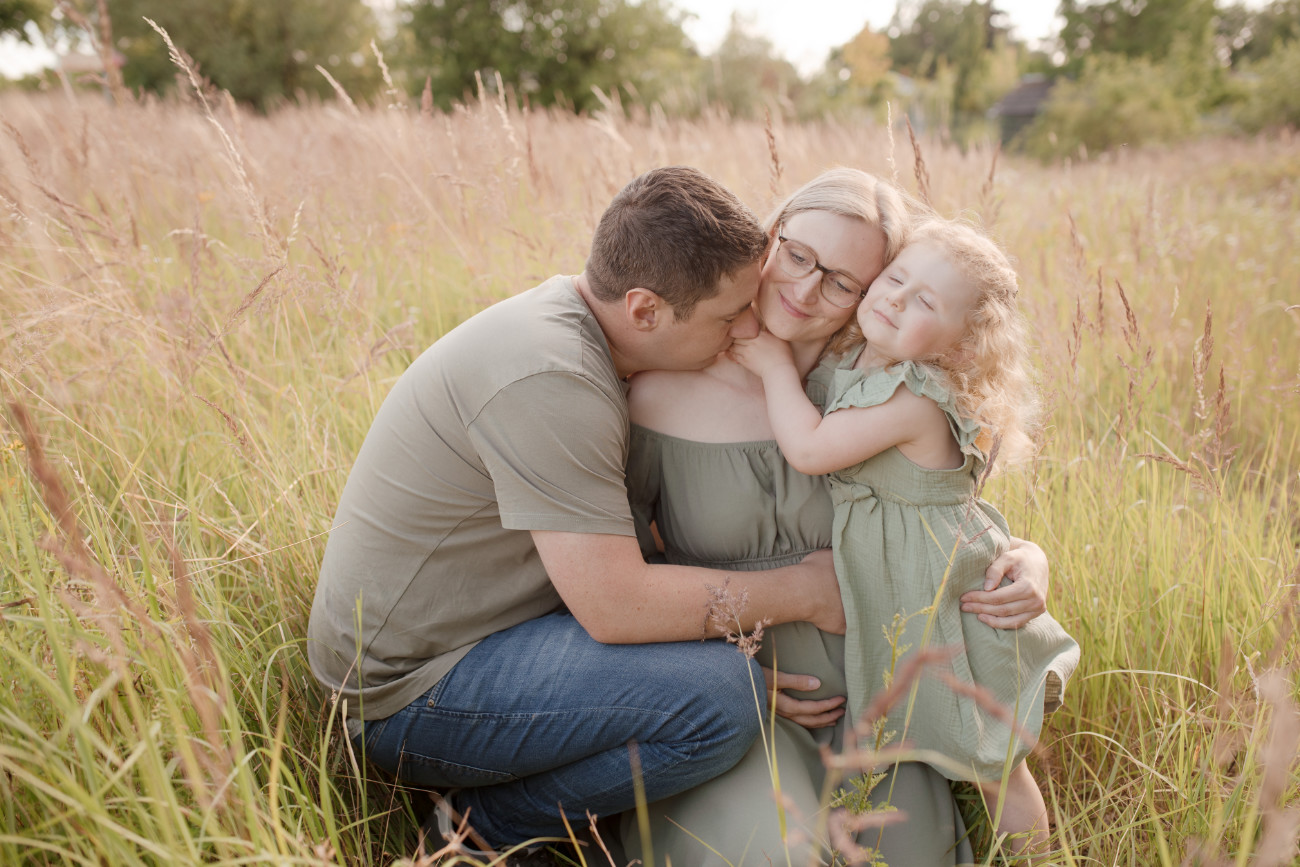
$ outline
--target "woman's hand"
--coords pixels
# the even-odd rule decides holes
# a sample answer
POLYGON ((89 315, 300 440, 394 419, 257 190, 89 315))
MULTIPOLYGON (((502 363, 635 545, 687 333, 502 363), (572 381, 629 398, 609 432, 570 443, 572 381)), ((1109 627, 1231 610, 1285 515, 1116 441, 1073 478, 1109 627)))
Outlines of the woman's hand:
POLYGON ((1020 628, 1047 610, 1046 601, 1049 585, 1049 565, 1046 555, 1039 546, 1031 542, 1012 537, 1010 549, 994 560, 987 570, 982 591, 970 591, 961 597, 963 611, 977 614, 981 621, 993 627, 1003 629, 1020 628))
POLYGON ((782 367, 794 367, 792 351, 788 343, 765 331, 761 331, 758 335, 752 338, 735 339, 726 354, 755 375, 762 378, 770 371, 782 367))
POLYGON ((843 716, 845 697, 839 696, 818 700, 800 700, 786 695, 782 690, 789 689, 804 691, 815 689, 820 686, 820 680, 814 676, 774 672, 770 669, 763 668, 769 695, 772 699, 777 714, 810 729, 829 727, 843 716))

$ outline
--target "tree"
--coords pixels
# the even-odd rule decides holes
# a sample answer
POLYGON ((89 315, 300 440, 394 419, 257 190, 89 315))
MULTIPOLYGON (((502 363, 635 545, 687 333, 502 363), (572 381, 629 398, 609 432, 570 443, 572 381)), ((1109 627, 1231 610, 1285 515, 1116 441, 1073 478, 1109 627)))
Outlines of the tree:
POLYGON ((1019 48, 1011 41, 1004 14, 996 8, 991 0, 922 0, 899 3, 889 27, 890 55, 894 68, 908 76, 934 82, 945 82, 952 113, 959 118, 979 118, 1000 95, 1014 85, 1016 60, 1019 48))
POLYGON ((1059 13, 1065 20, 1059 37, 1071 71, 1081 70, 1085 56, 1100 53, 1116 54, 1131 58, 1145 57, 1157 61, 1163 60, 1175 45, 1180 43, 1205 51, 1207 58, 1213 59, 1213 26, 1216 14, 1215 0, 1060 0, 1059 13))
POLYGON ((31 23, 39 27, 44 22, 48 21, 51 11, 52 0, 0 0, 0 35, 12 35, 25 42, 32 42, 26 26, 31 23))
POLYGON ((777 55, 772 41, 754 32, 752 19, 733 11, 728 31, 715 53, 711 56, 706 91, 711 102, 724 106, 733 115, 745 117, 761 116, 765 101, 788 102, 792 91, 799 85, 799 76, 792 64, 777 55))
POLYGON ((853 87, 868 93, 874 91, 890 70, 891 65, 889 40, 885 34, 872 32, 869 26, 865 26, 860 32, 840 49, 843 62, 849 73, 847 78, 853 87))
POLYGON ((1171 64, 1154 62, 1146 58, 1130 58, 1114 53, 1089 57, 1078 80, 1061 80, 1054 87, 1045 109, 1025 132, 1024 146, 1029 153, 1045 158, 1071 156, 1081 153, 1097 153, 1119 147, 1174 141, 1194 134, 1197 124, 1198 103, 1192 96, 1180 91, 1177 73, 1171 64))
POLYGON ((490 83, 497 74, 537 104, 570 103, 580 110, 598 105, 593 86, 608 93, 627 83, 644 99, 651 100, 669 85, 665 71, 679 67, 693 52, 681 25, 682 15, 660 0, 439 0, 410 0, 402 7, 400 40, 402 65, 414 88, 423 87, 427 79, 434 100, 445 107, 476 87, 475 73, 490 83))
POLYGON ((1244 129, 1253 132, 1266 129, 1287 126, 1293 128, 1300 127, 1300 40, 1292 40, 1283 44, 1267 56, 1251 65, 1252 76, 1240 104, 1236 107, 1235 116, 1244 129))
POLYGON ((1275 0, 1267 6, 1257 9, 1239 3, 1226 6, 1219 11, 1216 26, 1221 51, 1226 53, 1233 67, 1266 58, 1285 45, 1300 40, 1300 0, 1275 0))
POLYGON ((366 96, 379 76, 364 54, 375 30, 374 16, 362 0, 279 0, 270 3, 253 0, 113 0, 108 6, 116 47, 127 59, 122 73, 127 86, 159 92, 174 84, 176 74, 162 40, 144 20, 147 16, 168 32, 175 44, 195 61, 201 74, 216 86, 227 90, 237 99, 263 109, 278 99, 295 97, 299 92, 328 96, 332 87, 315 68, 319 64, 355 95, 366 96))
POLYGON ((1059 38, 1068 60, 1062 71, 1071 76, 1094 74, 1097 68, 1088 71, 1087 60, 1104 56, 1147 60, 1161 67, 1160 84, 1171 89, 1178 100, 1190 99, 1202 109, 1209 109, 1223 102, 1226 97, 1224 72, 1215 43, 1216 0, 1061 0, 1060 13, 1066 20, 1059 38))

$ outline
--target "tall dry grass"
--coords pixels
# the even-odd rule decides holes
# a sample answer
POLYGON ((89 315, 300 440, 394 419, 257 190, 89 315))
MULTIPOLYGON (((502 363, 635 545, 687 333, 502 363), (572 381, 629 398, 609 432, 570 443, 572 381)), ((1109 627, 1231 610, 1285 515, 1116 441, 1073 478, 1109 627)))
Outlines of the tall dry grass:
POLYGON ((1036 765, 1056 821, 1057 864, 1290 864, 1297 858, 1297 596, 1300 274, 1300 149, 1293 140, 1221 141, 1049 168, 976 147, 963 152, 923 138, 915 152, 887 129, 825 124, 764 126, 717 116, 682 122, 656 114, 522 112, 489 96, 443 116, 412 105, 316 105, 255 117, 221 99, 109 104, 0 93, 0 388, 8 406, 0 433, 0 774, 0 864, 381 863, 413 856, 418 804, 362 773, 339 731, 336 708, 308 674, 302 637, 322 546, 347 469, 386 390, 419 350, 480 308, 560 272, 579 272, 596 219, 616 189, 652 165, 689 162, 720 178, 759 212, 825 167, 841 163, 892 176, 948 213, 971 209, 1018 257, 1052 422, 1039 461, 988 491, 1020 533, 1041 543, 1053 560, 1053 611, 1085 651, 1065 708, 1048 723, 1036 765))

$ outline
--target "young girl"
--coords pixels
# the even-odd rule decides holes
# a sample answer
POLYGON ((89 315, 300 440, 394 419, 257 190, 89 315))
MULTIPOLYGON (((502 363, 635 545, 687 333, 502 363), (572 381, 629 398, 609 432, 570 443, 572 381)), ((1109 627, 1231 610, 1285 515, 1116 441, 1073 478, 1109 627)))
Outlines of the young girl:
MULTIPOLYGON (((994 629, 960 610, 960 594, 981 586, 987 566, 1008 545, 1008 529, 1002 516, 976 496, 978 480, 996 440, 1001 457, 1030 450, 1033 401, 1025 364, 1025 327, 1015 305, 1017 276, 998 246, 965 223, 929 218, 916 225, 902 251, 869 286, 857 310, 856 327, 831 344, 839 358, 818 368, 828 387, 824 417, 806 396, 787 344, 768 333, 736 342, 728 354, 762 379, 771 424, 786 461, 805 474, 829 474, 835 507, 833 549, 847 618, 846 661, 851 719, 857 718, 872 695, 885 687, 877 673, 894 671, 901 658, 926 646, 954 649, 947 673, 962 683, 986 688, 1036 738, 1045 711, 1055 710, 1079 656, 1078 644, 1046 613, 1017 632, 994 629)), ((1031 747, 1002 721, 929 672, 918 683, 914 701, 894 708, 886 726, 899 738, 940 757, 931 763, 946 776, 978 783, 1017 851, 1045 847, 1047 820, 1043 797, 1023 760, 1031 747), (999 797, 1006 768, 1005 798, 999 797)), ((821 280, 819 263, 809 274, 821 280)))

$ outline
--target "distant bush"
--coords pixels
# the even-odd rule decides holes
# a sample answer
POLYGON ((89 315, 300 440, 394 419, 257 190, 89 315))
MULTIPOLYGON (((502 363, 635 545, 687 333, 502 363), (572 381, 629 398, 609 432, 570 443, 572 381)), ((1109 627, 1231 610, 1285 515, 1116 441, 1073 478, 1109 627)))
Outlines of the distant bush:
POLYGON ((1020 143, 1028 153, 1045 159, 1078 154, 1081 149, 1096 153, 1120 146, 1172 141, 1192 136, 1198 128, 1199 100, 1186 86, 1186 81, 1175 65, 1153 63, 1146 59, 1108 55, 1090 59, 1078 80, 1057 82, 1042 113, 1025 131, 1020 143))
POLYGON ((1290 41, 1250 67, 1242 83, 1244 94, 1234 113, 1238 123, 1249 132, 1285 126, 1300 127, 1300 41, 1290 41))

